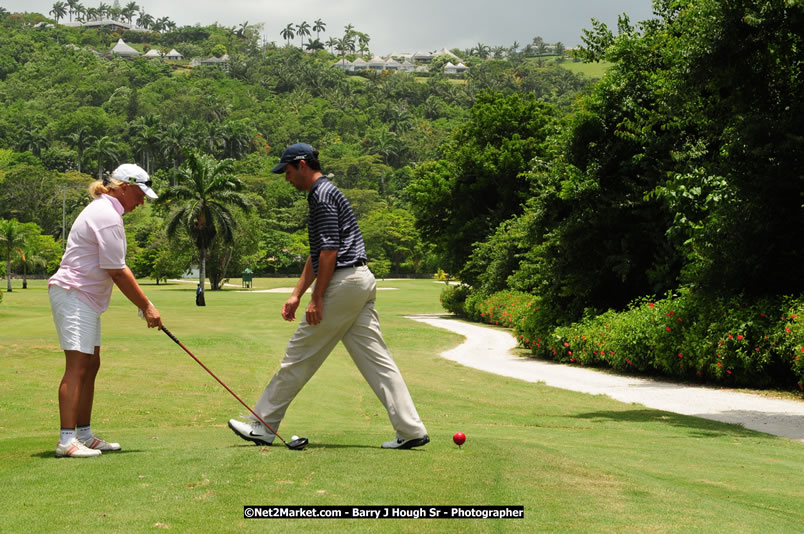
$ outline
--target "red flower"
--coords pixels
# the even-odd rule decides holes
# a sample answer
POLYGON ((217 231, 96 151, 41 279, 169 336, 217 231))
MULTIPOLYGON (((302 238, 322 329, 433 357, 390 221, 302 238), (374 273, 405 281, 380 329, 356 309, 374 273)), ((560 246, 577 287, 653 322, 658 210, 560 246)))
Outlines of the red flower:
POLYGON ((728 334, 728 338, 730 339, 734 339, 733 338, 731 334, 728 334))
POLYGON ((743 338, 743 336, 741 335, 737 335, 737 339, 740 340, 744 339, 743 338))
POLYGON ((731 371, 730 370, 726 370, 727 374, 731 374, 731 371))
POLYGON ((722 366, 721 362, 717 362, 717 366, 719 367, 723 367, 722 366))
POLYGON ((565 342, 563 343, 564 347, 569 347, 569 343, 565 342))
POLYGON ((667 332, 668 331, 671 331, 671 328, 670 327, 666 327, 667 332))
POLYGON ((683 354, 681 353, 679 353, 678 356, 679 359, 683 358, 683 354))

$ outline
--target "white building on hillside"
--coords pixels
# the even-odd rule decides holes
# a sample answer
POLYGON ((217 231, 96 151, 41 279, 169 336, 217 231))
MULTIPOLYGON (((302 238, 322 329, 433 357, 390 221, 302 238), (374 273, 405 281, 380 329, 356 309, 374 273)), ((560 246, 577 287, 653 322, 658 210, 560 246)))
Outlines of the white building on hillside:
POLYGON ((109 55, 116 55, 128 58, 140 56, 142 54, 124 42, 122 38, 120 38, 114 47, 110 50, 109 55))
POLYGON ((354 66, 349 60, 344 57, 337 61, 333 66, 335 68, 341 69, 345 71, 355 71, 354 66))
POLYGON ((368 63, 368 67, 370 70, 381 71, 385 69, 386 61, 381 58, 375 55, 368 63))

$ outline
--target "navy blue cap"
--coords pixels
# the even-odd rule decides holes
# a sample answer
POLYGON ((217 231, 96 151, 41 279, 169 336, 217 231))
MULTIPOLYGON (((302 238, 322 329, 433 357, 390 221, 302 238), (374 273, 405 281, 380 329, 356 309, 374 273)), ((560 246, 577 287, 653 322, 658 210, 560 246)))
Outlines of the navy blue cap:
POLYGON ((317 159, 317 151, 310 145, 303 143, 297 143, 286 148, 282 154, 280 159, 280 163, 270 170, 273 173, 282 173, 287 164, 293 162, 304 160, 310 160, 317 159))

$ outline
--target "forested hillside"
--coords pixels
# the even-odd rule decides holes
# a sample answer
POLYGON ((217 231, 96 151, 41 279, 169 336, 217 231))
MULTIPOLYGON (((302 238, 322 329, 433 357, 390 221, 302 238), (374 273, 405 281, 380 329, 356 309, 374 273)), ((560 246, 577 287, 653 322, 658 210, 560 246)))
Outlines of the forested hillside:
MULTIPOLYGON (((122 162, 135 161, 152 173, 158 190, 176 182, 190 149, 221 159, 234 159, 232 169, 252 199, 253 211, 237 211, 236 241, 216 244, 209 271, 213 286, 249 267, 258 274, 298 272, 306 245, 304 197, 267 171, 286 145, 302 140, 319 148, 325 168, 356 206, 375 269, 384 273, 433 273, 440 265, 440 255, 422 239, 411 214, 405 193, 413 167, 442 157, 443 144, 466 119, 478 94, 491 89, 541 100, 567 113, 576 95, 590 82, 562 68, 519 58, 493 59, 488 46, 479 44, 477 54, 465 57, 472 70, 461 77, 387 72, 346 73, 332 66, 341 53, 355 59, 354 43, 369 37, 347 26, 340 53, 261 43, 256 25, 164 28, 160 31, 114 31, 42 25, 43 15, 4 13, 0 41, 0 218, 38 224, 43 233, 59 240, 86 201, 86 183, 122 162), (175 49, 186 56, 184 61, 99 56, 121 38, 140 51, 175 49), (226 54, 229 62, 190 67, 191 58, 204 58, 226 54)), ((159 204, 131 217, 130 261, 138 276, 173 277, 194 262, 194 250, 180 239, 168 240, 161 229, 171 207, 159 204)), ((36 273, 48 267, 30 265, 36 273)))

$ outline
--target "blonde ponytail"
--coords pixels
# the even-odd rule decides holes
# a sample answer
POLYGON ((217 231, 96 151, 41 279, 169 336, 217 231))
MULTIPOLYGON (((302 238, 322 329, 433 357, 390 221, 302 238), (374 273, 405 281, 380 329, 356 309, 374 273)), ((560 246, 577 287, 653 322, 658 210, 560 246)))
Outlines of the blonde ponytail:
POLYGON ((112 191, 118 188, 125 183, 113 178, 107 178, 103 180, 98 180, 91 183, 88 188, 88 192, 92 199, 96 199, 103 194, 108 194, 112 191))

